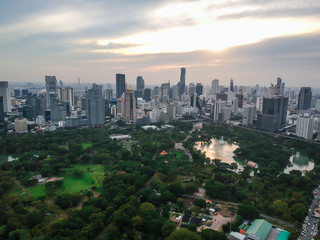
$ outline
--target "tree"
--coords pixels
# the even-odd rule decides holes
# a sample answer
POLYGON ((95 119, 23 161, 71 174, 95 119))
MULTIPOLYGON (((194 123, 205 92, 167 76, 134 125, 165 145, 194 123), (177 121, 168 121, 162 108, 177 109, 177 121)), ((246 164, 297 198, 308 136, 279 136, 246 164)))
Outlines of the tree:
POLYGON ((140 208, 140 212, 142 217, 147 219, 151 219, 155 217, 156 215, 156 210, 155 206, 152 203, 146 202, 142 204, 141 204, 140 208))
POLYGON ((197 206, 200 206, 198 207, 202 208, 206 207, 206 201, 203 199, 195 199, 193 203, 197 206))
POLYGON ((31 240, 31 235, 29 231, 30 230, 24 229, 17 229, 15 230, 10 232, 9 235, 9 240, 31 240))
POLYGON ((224 233, 215 231, 211 229, 206 229, 202 231, 200 235, 201 235, 201 237, 205 240, 227 240, 227 238, 225 234, 224 233))
POLYGON ((238 214, 240 215, 245 219, 253 220, 254 219, 260 216, 259 215, 259 214, 256 208, 250 205, 242 204, 239 205, 238 214))
POLYGON ((185 228, 181 228, 178 230, 176 230, 171 233, 166 239, 167 240, 201 240, 200 236, 193 232, 185 228))

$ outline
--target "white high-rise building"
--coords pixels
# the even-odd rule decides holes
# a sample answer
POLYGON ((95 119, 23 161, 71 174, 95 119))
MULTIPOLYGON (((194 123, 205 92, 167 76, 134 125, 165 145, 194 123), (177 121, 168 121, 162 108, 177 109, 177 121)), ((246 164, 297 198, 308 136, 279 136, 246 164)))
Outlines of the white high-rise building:
POLYGON ((214 112, 213 119, 216 121, 220 120, 219 119, 219 114, 220 114, 223 107, 226 107, 227 103, 226 101, 217 100, 214 104, 214 112))
POLYGON ((233 113, 237 113, 239 109, 238 105, 239 103, 239 99, 236 97, 234 97, 232 108, 233 113))
POLYGON ((13 111, 11 109, 11 103, 10 94, 8 86, 8 82, 6 81, 0 81, 0 96, 3 97, 3 108, 4 112, 9 112, 13 111))
POLYGON ((45 126, 45 120, 43 116, 41 115, 40 115, 36 117, 36 124, 39 126, 45 126))
POLYGON ((247 105, 243 107, 243 120, 242 125, 245 126, 249 126, 253 124, 253 120, 255 119, 256 111, 256 107, 253 105, 247 105))
POLYGON ((308 140, 312 140, 313 134, 313 132, 315 128, 315 119, 313 118, 298 116, 297 120, 296 131, 297 136, 302 137, 308 140))
POLYGON ((211 88, 212 92, 212 94, 215 94, 219 92, 219 80, 218 79, 214 79, 212 82, 211 88))

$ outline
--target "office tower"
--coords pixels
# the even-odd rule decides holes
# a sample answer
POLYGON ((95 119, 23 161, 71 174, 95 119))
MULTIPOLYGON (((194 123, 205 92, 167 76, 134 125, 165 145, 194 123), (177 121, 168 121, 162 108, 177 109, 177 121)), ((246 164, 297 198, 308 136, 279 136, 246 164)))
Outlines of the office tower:
POLYGON ((232 109, 233 113, 237 113, 239 109, 239 99, 236 97, 235 96, 232 104, 232 109))
POLYGON ((192 107, 196 107, 200 108, 199 99, 198 95, 196 94, 198 93, 194 93, 191 97, 191 105, 192 107))
POLYGON ((221 110, 221 121, 225 122, 226 121, 230 120, 231 116, 231 109, 232 111, 231 107, 230 107, 224 106, 226 107, 222 107, 221 110))
POLYGON ((223 107, 226 107, 227 104, 226 101, 217 100, 216 102, 215 100, 214 106, 214 110, 213 119, 216 121, 221 121, 221 119, 220 114, 223 107))
POLYGON ((36 117, 36 124, 39 126, 45 126, 45 120, 43 116, 41 115, 40 115, 36 117))
POLYGON ((120 73, 116 74, 116 98, 121 98, 123 93, 125 92, 125 74, 118 74, 120 73))
POLYGON ((284 81, 282 84, 281 82, 280 90, 280 94, 283 95, 284 95, 285 85, 284 81))
POLYGON ((179 100, 179 89, 178 85, 174 85, 172 88, 172 100, 179 100))
POLYGON ((14 89, 14 97, 20 97, 21 95, 21 90, 19 89, 14 89))
POLYGON ((192 97, 195 92, 196 94, 196 87, 194 83, 189 83, 189 85, 188 92, 190 97, 192 97))
POLYGON ((145 83, 143 78, 141 77, 143 76, 138 76, 136 80, 136 86, 137 84, 136 88, 138 91, 142 91, 145 87, 145 83))
POLYGON ((203 85, 201 83, 197 83, 196 86, 196 92, 198 96, 203 95, 203 85))
POLYGON ((73 107, 75 106, 74 99, 74 89, 72 87, 68 86, 64 88, 64 96, 62 100, 65 101, 69 101, 70 106, 73 107))
POLYGON ((263 100, 262 113, 258 114, 257 121, 257 128, 270 132, 275 132, 280 129, 284 127, 285 127, 286 121, 287 112, 288 104, 288 97, 281 96, 277 95, 277 96, 268 97, 264 97, 263 100))
POLYGON ((271 84, 271 86, 269 88, 268 92, 268 96, 270 96, 279 95, 280 93, 280 86, 282 85, 275 85, 271 84))
POLYGON ((233 79, 230 79, 230 89, 228 89, 232 92, 234 92, 234 83, 233 79))
POLYGON ((214 79, 211 84, 211 93, 214 94, 218 93, 219 91, 219 80, 218 79, 214 79))
POLYGON ((51 101, 51 111, 50 115, 51 117, 51 121, 56 123, 60 121, 65 121, 67 113, 65 107, 61 101, 56 98, 51 98, 50 103, 51 101))
POLYGON ((296 128, 296 132, 297 136, 305 138, 307 140, 312 140, 313 136, 313 132, 315 129, 315 120, 314 118, 298 116, 297 121, 296 128))
POLYGON ((146 101, 151 101, 151 89, 149 88, 145 88, 143 91, 143 99, 146 101))
POLYGON ((178 92, 180 98, 182 94, 185 93, 185 88, 186 72, 186 68, 181 68, 180 81, 178 84, 179 89, 178 92))
POLYGON ((88 92, 86 104, 87 110, 87 115, 86 113, 90 125, 101 125, 105 124, 105 103, 104 98, 102 92, 102 85, 98 85, 94 83, 93 82, 92 88, 88 90, 88 92))
POLYGON ((158 100, 161 94, 159 93, 161 92, 159 87, 157 86, 155 87, 154 88, 153 94, 153 98, 156 102, 158 100))
POLYGON ((112 89, 106 89, 105 92, 105 99, 109 101, 110 101, 111 97, 112 99, 113 93, 112 89))
POLYGON ((3 104, 4 112, 11 112, 11 103, 10 94, 8 86, 8 82, 6 81, 0 81, 0 97, 3 97, 3 104))
POLYGON ((173 104, 168 104, 167 107, 167 111, 169 119, 169 121, 173 121, 175 119, 176 113, 176 106, 173 104))
POLYGON ((242 93, 238 94, 236 94, 236 96, 238 99, 238 107, 241 108, 243 107, 243 100, 244 98, 242 93))
POLYGON ((242 125, 245 126, 249 126, 253 125, 253 121, 255 117, 256 113, 256 109, 255 105, 247 105, 243 107, 243 114, 242 125))
POLYGON ((4 97, 0 96, 0 132, 3 131, 4 127, 4 111, 3 98, 4 97))
POLYGON ((275 85, 278 85, 280 87, 282 83, 282 80, 279 76, 277 79, 277 84, 275 85))
POLYGON ((301 87, 298 97, 298 104, 297 109, 300 110, 306 110, 311 108, 312 96, 312 92, 310 87, 301 87))
POLYGON ((135 123, 136 121, 136 100, 134 92, 131 86, 129 84, 129 86, 125 93, 124 106, 124 121, 130 123, 135 123))
POLYGON ((28 132, 27 125, 27 120, 26 118, 22 118, 22 114, 20 113, 18 118, 15 119, 15 132, 18 133, 23 133, 28 132))
POLYGON ((315 110, 318 112, 320 112, 320 99, 318 99, 317 101, 316 99, 315 110))
POLYGON ((46 92, 46 107, 49 111, 51 108, 51 99, 56 98, 57 96, 57 81, 55 76, 45 76, 46 92))
POLYGON ((170 83, 163 83, 161 86, 161 94, 160 99, 165 102, 167 102, 169 99, 170 87, 170 83))
POLYGON ((21 92, 22 97, 26 97, 28 94, 28 89, 22 89, 21 92))

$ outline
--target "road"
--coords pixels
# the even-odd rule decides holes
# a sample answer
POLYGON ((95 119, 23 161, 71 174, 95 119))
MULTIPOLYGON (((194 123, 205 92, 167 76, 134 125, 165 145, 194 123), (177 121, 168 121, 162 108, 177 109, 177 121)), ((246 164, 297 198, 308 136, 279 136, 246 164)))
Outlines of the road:
POLYGON ((314 209, 318 207, 319 203, 320 195, 319 197, 320 187, 319 185, 314 191, 314 198, 309 209, 308 215, 305 218, 302 228, 301 234, 298 240, 309 240, 313 239, 313 236, 316 235, 318 226, 318 223, 319 219, 313 217, 313 215, 314 209))
MULTIPOLYGON (((184 197, 185 197, 197 199, 207 199, 213 202, 215 202, 225 204, 236 206, 240 205, 239 204, 239 203, 232 202, 219 200, 217 199, 211 199, 203 197, 196 196, 190 195, 185 195, 185 194, 181 196, 184 197)), ((265 214, 259 213, 260 216, 264 218, 269 219, 282 225, 285 225, 292 228, 294 227, 294 225, 290 223, 274 217, 269 216, 265 214)), ((308 239, 308 240, 310 240, 312 238, 308 239)), ((306 240, 307 240, 307 239, 303 239, 306 240)))
POLYGON ((188 155, 190 163, 191 162, 193 162, 193 158, 191 154, 188 149, 185 149, 182 143, 186 141, 190 138, 192 133, 195 131, 195 127, 193 126, 192 130, 189 131, 189 135, 181 142, 179 143, 175 143, 175 149, 178 149, 184 151, 186 155, 188 155))

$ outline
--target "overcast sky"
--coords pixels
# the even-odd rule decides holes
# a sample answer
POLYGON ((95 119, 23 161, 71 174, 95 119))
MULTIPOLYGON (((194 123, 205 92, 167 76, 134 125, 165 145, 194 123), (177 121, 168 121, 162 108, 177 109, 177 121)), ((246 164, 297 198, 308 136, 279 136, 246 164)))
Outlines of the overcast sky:
POLYGON ((288 86, 303 86, 320 87, 320 0, 186 0, 182 1, 170 0, 67 0, 61 1, 39 0, 0 0, 0 79, 12 82, 44 82, 45 75, 53 75, 65 82, 76 82, 79 76, 82 82, 115 83, 115 73, 126 73, 126 82, 135 84, 136 76, 142 75, 147 85, 159 84, 169 80, 173 85, 179 81, 180 67, 187 67, 186 82, 201 82, 206 85, 216 78, 223 84, 227 85, 232 77, 237 85, 253 85, 257 84, 269 86, 279 75, 288 86))

